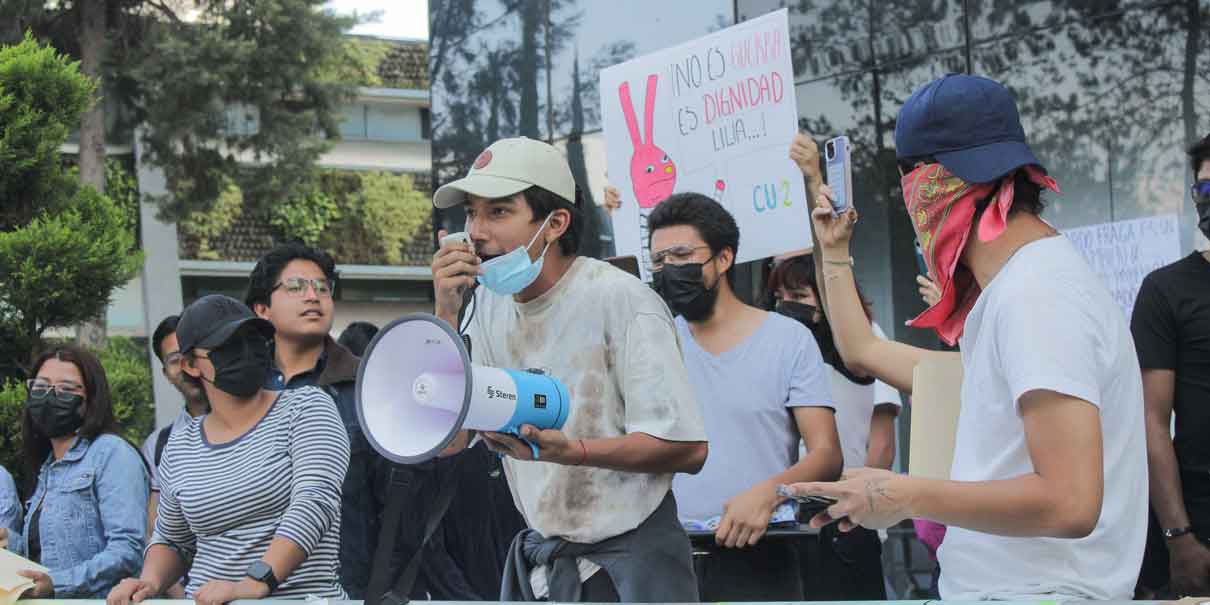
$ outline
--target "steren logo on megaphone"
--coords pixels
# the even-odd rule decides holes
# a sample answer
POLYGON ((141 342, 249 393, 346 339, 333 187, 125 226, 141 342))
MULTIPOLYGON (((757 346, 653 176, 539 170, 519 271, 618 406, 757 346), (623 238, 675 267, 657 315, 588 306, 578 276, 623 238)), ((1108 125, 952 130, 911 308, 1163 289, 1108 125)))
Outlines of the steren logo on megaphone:
POLYGON ((516 401, 516 395, 502 390, 497 389, 489 385, 487 388, 487 397, 490 399, 495 398, 499 398, 516 401))

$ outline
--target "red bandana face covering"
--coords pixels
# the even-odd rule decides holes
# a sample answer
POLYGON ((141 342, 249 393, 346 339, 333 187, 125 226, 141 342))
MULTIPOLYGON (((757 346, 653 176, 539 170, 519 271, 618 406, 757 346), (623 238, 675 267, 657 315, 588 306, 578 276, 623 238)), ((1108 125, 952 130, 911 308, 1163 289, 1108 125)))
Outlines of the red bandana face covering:
MULTIPOLYGON (((962 333, 965 319, 981 291, 972 273, 959 262, 967 243, 978 202, 995 193, 996 197, 980 217, 977 234, 980 241, 989 242, 1000 236, 1006 228, 1008 213, 1013 201, 1015 170, 994 183, 968 184, 948 171, 939 163, 922 166, 903 176, 901 181, 905 203, 923 252, 930 275, 941 291, 941 299, 909 323, 913 327, 935 329, 941 339, 950 346, 955 345, 962 333)), ((1025 171, 1031 181, 1044 188, 1059 192, 1057 183, 1036 166, 1026 166, 1020 169, 1025 171)))

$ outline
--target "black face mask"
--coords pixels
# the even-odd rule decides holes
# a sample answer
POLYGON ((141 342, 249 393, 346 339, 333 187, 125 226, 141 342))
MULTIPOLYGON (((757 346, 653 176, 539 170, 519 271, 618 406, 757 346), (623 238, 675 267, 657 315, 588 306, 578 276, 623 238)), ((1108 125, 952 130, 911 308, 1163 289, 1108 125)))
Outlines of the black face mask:
POLYGON ((661 270, 653 273, 653 286, 675 314, 682 315, 687 321, 701 321, 707 319, 713 311, 717 299, 720 275, 713 288, 706 288, 703 279, 703 263, 665 264, 661 270))
POLYGON ((235 335, 219 347, 210 351, 209 358, 215 369, 215 377, 212 382, 216 388, 241 399, 246 399, 256 394, 265 384, 271 364, 267 339, 257 334, 235 335))
POLYGON ((830 325, 823 314, 814 306, 785 300, 776 302, 775 311, 803 323, 811 332, 819 348, 824 361, 833 367, 850 381, 860 385, 869 385, 875 381, 872 377, 859 377, 853 374, 845 365, 835 344, 830 325), (819 321, 815 321, 814 316, 817 312, 821 315, 819 321))
POLYGON ((32 423, 39 433, 48 438, 56 438, 66 436, 74 433, 83 425, 83 418, 80 413, 80 408, 84 400, 82 396, 71 394, 59 394, 52 391, 42 398, 36 398, 31 395, 27 395, 26 406, 32 423))
POLYGON ((1202 233, 1210 240, 1210 201, 1196 203, 1196 208, 1199 218, 1198 226, 1202 233))

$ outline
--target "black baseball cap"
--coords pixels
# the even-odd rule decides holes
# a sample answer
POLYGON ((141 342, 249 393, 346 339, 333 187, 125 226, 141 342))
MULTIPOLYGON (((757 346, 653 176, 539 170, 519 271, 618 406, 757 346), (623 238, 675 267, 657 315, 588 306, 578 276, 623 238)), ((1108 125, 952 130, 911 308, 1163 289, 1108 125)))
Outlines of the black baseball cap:
POLYGON ((210 294, 197 300, 184 309, 180 317, 176 331, 180 353, 185 354, 196 348, 214 349, 220 346, 242 327, 247 324, 259 331, 266 339, 272 338, 275 331, 271 322, 258 317, 243 303, 231 297, 220 294, 210 294))

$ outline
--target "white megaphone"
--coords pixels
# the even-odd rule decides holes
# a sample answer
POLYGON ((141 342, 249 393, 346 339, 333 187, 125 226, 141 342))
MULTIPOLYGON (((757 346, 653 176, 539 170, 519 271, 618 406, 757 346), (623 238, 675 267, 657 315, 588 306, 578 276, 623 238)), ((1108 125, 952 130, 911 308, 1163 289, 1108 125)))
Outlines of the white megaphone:
MULTIPOLYGON (((414 464, 434 458, 451 443, 459 431, 465 429, 510 433, 519 437, 519 427, 525 423, 541 429, 561 429, 571 412, 568 390, 558 381, 541 373, 493 368, 473 364, 460 336, 443 321, 430 314, 418 313, 405 316, 387 325, 372 340, 362 357, 356 384, 356 404, 359 422, 370 444, 385 457, 397 463, 414 464)), ((540 453, 538 448, 531 442, 536 460, 540 453)))

